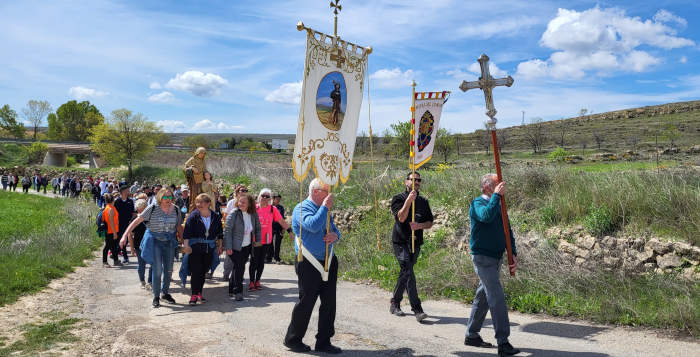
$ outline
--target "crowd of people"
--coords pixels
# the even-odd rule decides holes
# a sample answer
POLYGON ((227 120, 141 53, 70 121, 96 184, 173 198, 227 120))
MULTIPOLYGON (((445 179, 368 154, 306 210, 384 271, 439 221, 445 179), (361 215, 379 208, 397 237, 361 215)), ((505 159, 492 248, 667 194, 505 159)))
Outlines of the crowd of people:
MULTIPOLYGON (((203 288, 223 259, 224 266, 222 279, 228 281, 229 296, 238 302, 244 300, 244 286, 249 291, 264 290, 262 279, 265 263, 280 262, 280 252, 285 231, 295 243, 295 270, 298 276, 299 298, 293 309, 291 319, 283 342, 292 352, 307 352, 312 349, 302 342, 316 301, 320 299, 318 331, 315 348, 317 352, 340 353, 341 349, 331 344, 334 329, 338 264, 333 247, 342 236, 329 216, 334 200, 328 186, 316 178, 309 183, 308 198, 296 205, 291 214, 291 226, 285 219, 285 208, 281 204, 281 196, 264 187, 253 197, 246 185, 237 183, 228 197, 213 184, 211 174, 204 172, 199 193, 192 198, 188 185, 132 184, 111 177, 83 178, 64 174, 51 178, 38 172, 21 177, 5 170, 2 174, 2 189, 15 190, 20 182, 25 193, 31 188, 39 192, 51 184, 54 193, 67 197, 78 197, 82 191, 101 208, 97 222, 98 232, 105 240, 102 258, 105 268, 129 264, 128 247, 138 263, 137 274, 142 287, 152 292, 154 309, 160 306, 162 300, 171 304, 176 303, 170 292, 174 262, 183 254, 178 281, 184 289, 189 275, 191 295, 188 304, 194 306, 207 302, 203 288), (248 285, 244 284, 245 268, 248 262, 248 285)), ((506 356, 520 353, 507 341, 510 333, 507 306, 499 274, 505 247, 505 239, 499 201, 505 192, 505 183, 498 183, 496 175, 487 173, 481 180, 482 195, 471 201, 469 212, 471 227, 470 247, 474 269, 479 279, 479 284, 468 321, 464 344, 484 348, 497 347, 482 339, 479 333, 487 312, 491 312, 499 356, 506 356)), ((419 298, 414 270, 423 242, 423 231, 432 227, 433 215, 427 198, 420 195, 422 180, 418 172, 407 174, 404 191, 394 196, 391 202, 391 211, 395 221, 392 231, 392 248, 400 270, 389 305, 390 315, 404 316, 401 306, 402 297, 407 293, 414 317, 420 322, 427 318, 419 298)), ((514 262, 508 268, 513 273, 517 268, 517 252, 511 231, 514 262)))

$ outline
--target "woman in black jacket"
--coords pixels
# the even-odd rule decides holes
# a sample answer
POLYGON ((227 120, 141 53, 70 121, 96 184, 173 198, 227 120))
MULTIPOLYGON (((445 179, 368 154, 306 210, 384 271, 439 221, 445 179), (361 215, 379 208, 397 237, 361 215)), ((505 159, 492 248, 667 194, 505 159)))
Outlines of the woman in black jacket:
POLYGON ((186 221, 183 237, 185 253, 189 254, 189 270, 191 274, 191 289, 192 293, 189 305, 196 305, 198 300, 202 303, 207 302, 202 296, 202 292, 205 279, 205 275, 211 264, 214 254, 220 254, 222 249, 220 240, 223 238, 223 233, 221 216, 215 212, 209 209, 212 200, 208 194, 202 193, 195 198, 195 204, 197 208, 191 212, 186 221))

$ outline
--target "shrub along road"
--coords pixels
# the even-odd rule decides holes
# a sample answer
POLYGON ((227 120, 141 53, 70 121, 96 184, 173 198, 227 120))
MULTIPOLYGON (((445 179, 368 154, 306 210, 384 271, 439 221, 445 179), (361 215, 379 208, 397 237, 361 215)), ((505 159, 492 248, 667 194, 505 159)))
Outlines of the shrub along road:
MULTIPOLYGON (((221 265, 215 275, 216 279, 207 281, 204 292, 210 302, 192 307, 187 305, 189 291, 173 285, 171 292, 177 301, 176 305, 163 304, 159 309, 152 309, 150 291, 143 290, 138 282, 134 264, 118 268, 103 268, 99 259, 95 259, 68 276, 51 283, 48 289, 35 295, 24 297, 14 304, 0 308, 0 331, 12 333, 6 345, 17 339, 20 325, 62 312, 81 319, 73 331, 81 341, 53 346, 53 352, 72 355, 206 356, 254 355, 275 356, 290 355, 282 343, 293 305, 297 298, 296 278, 293 267, 288 265, 267 265, 263 279, 264 290, 246 294, 244 302, 235 302, 227 296, 227 283, 221 280, 221 265)), ((480 349, 464 346, 463 341, 469 306, 452 301, 425 301, 424 307, 431 317, 422 324, 417 323, 411 315, 396 317, 388 313, 389 293, 376 287, 341 281, 338 286, 336 334, 332 341, 343 349, 346 356, 409 356, 428 355, 485 356, 497 354, 495 349, 480 349)), ((511 342, 523 351, 520 356, 675 356, 698 356, 700 345, 696 340, 674 340, 658 331, 597 325, 584 322, 527 315, 511 312, 511 342)), ((314 312, 305 341, 313 346, 318 317, 314 312)), ((488 321, 481 334, 488 341, 493 342, 493 330, 488 321)))

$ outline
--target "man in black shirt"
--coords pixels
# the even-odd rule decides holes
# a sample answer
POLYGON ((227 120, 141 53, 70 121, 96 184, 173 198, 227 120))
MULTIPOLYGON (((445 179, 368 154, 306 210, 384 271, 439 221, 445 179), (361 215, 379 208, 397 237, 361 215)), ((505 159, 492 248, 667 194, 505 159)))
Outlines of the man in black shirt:
POLYGON ((417 292, 415 276, 413 269, 420 251, 420 247, 423 243, 423 230, 431 228, 433 224, 433 217, 428 200, 418 194, 422 180, 418 172, 407 174, 405 182, 406 190, 394 196, 391 203, 391 210, 395 220, 392 235, 393 250, 400 266, 400 272, 390 305, 390 313, 399 316, 404 316, 400 306, 404 291, 407 291, 412 310, 419 323, 427 317, 422 308, 417 292), (415 237, 415 251, 412 253, 411 233, 413 229, 415 237), (415 222, 411 221, 412 202, 415 202, 415 222))
MULTIPOLYGON (((274 242, 274 249, 268 249, 266 257, 266 262, 270 264, 274 257, 275 262, 279 264, 281 260, 280 255, 280 250, 284 233, 282 226, 276 221, 272 223, 274 242)), ((282 219, 285 219, 285 209, 283 205, 281 205, 281 196, 278 192, 273 195, 273 204, 277 209, 282 217, 282 219)))
MULTIPOLYGON (((129 196, 130 191, 128 185, 122 185, 120 188, 120 197, 114 200, 114 206, 118 213, 119 219, 119 232, 125 232, 131 221, 136 215, 136 211, 134 205, 134 201, 129 196)), ((128 256, 126 250, 126 245, 120 249, 125 264, 129 262, 128 256)))

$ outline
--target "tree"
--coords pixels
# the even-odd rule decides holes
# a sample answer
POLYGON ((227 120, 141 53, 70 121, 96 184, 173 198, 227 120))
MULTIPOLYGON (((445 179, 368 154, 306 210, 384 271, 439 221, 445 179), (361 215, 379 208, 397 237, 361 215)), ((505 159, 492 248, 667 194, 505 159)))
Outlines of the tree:
POLYGON ((503 129, 498 129, 497 132, 497 139, 499 150, 499 154, 502 154, 503 150, 506 146, 510 144, 510 137, 507 130, 503 129))
POLYGON ((490 126, 486 123, 484 123, 484 130, 476 130, 475 133, 477 136, 477 142, 479 146, 480 147, 485 149, 487 156, 489 153, 490 147, 492 143, 491 137, 490 134, 490 126))
POLYGON ((36 141, 32 143, 28 150, 28 159, 30 164, 40 164, 43 160, 45 156, 48 151, 48 145, 44 143, 36 141))
POLYGON ((126 162, 128 166, 128 175, 130 182, 133 177, 133 165, 136 160, 140 160, 147 154, 154 150, 156 141, 161 131, 155 123, 148 121, 141 113, 133 114, 129 109, 117 109, 112 112, 109 121, 92 127, 90 139, 92 150, 96 151, 103 158, 113 164, 119 164, 126 162))
POLYGON ((671 123, 668 123, 664 128, 664 134, 665 138, 669 140, 671 149, 675 147, 675 141, 679 139, 680 137, 680 132, 675 124, 671 123))
POLYGON ((24 124, 17 121, 17 113, 7 104, 0 108, 0 129, 2 129, 15 138, 20 139, 24 138, 25 132, 24 124))
POLYGON ((24 117, 33 125, 34 131, 33 139, 36 141, 38 128, 41 124, 44 117, 52 111, 52 109, 48 101, 28 100, 27 107, 22 110, 24 117))
POLYGON ((359 153, 364 152, 365 150, 365 145, 368 144, 368 137, 365 131, 363 130, 362 130, 356 139, 356 147, 355 151, 359 153))
POLYGON ((558 145, 563 148, 565 148, 565 136, 568 129, 570 125, 568 121, 562 119, 558 125, 559 135, 558 145))
POLYGON ((410 133, 411 127, 410 121, 401 122, 391 124, 390 127, 391 131, 386 133, 389 135, 390 141, 387 149, 394 155, 399 158, 404 157, 408 158, 410 150, 410 143, 411 137, 410 133))
POLYGON ((584 116, 588 113, 588 109, 584 108, 582 108, 581 110, 580 108, 579 114, 582 118, 584 116))
POLYGON ((597 145, 599 151, 600 149, 601 151, 601 147, 605 139, 602 133, 601 132, 596 130, 596 131, 593 132, 594 139, 597 145))
POLYGON ((443 155, 444 161, 446 164, 450 155, 455 149, 455 136, 451 134, 448 130, 444 128, 440 128, 437 133, 435 139, 435 149, 443 155))
POLYGON ((74 100, 65 103, 56 110, 56 118, 48 117, 50 139, 60 141, 87 141, 91 133, 93 127, 104 123, 104 118, 97 108, 88 101, 78 102, 74 100))
POLYGON ((210 148, 211 144, 206 136, 201 134, 199 135, 189 136, 184 139, 183 141, 183 145, 188 147, 192 149, 193 150, 197 149, 199 147, 210 148))
POLYGON ((543 120, 540 118, 533 118, 530 124, 525 127, 525 134, 526 140, 532 148, 534 153, 541 152, 544 142, 546 138, 544 131, 543 120))

